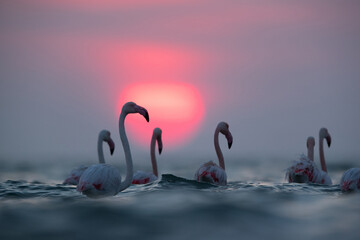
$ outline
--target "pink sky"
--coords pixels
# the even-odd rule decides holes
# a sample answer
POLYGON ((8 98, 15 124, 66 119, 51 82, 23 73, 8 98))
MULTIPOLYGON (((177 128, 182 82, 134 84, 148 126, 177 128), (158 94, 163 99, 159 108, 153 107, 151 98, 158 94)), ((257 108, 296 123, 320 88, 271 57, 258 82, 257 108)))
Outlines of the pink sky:
MULTIPOLYGON (((189 84, 197 89, 204 103, 204 116, 199 125, 179 149, 212 155, 212 135, 218 121, 228 121, 234 137, 234 148, 230 154, 236 155, 241 153, 286 154, 291 156, 305 151, 305 138, 310 135, 317 137, 319 127, 325 126, 333 133, 335 142, 330 154, 360 153, 356 144, 360 139, 360 133, 357 127, 360 117, 358 90, 360 86, 359 76, 360 50, 358 44, 360 39, 359 16, 360 4, 356 1, 186 1, 159 1, 61 1, 57 2, 41 1, 10 1, 1 3, 0 14, 0 59, 1 63, 0 114, 2 120, 0 142, 0 156, 12 156, 16 145, 23 146, 16 154, 23 155, 38 155, 70 153, 93 155, 96 149, 87 146, 93 146, 99 129, 107 128, 117 136, 117 127, 118 102, 125 87, 140 82, 165 81, 189 84)), ((134 144, 141 151, 145 151, 141 146, 134 144)))

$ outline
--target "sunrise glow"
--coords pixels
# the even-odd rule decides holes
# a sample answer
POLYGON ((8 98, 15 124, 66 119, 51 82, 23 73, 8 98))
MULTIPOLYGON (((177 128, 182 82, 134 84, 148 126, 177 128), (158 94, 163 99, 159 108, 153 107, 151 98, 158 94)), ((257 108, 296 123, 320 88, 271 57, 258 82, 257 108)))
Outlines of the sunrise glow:
POLYGON ((195 87, 189 84, 180 82, 144 82, 130 85, 124 89, 119 100, 118 111, 120 113, 122 106, 125 102, 132 101, 144 107, 148 110, 151 122, 147 123, 140 116, 129 115, 126 124, 127 129, 129 129, 129 133, 135 136, 136 140, 145 146, 149 146, 153 128, 160 127, 163 131, 163 139, 164 145, 174 147, 182 145, 197 133, 196 132, 204 116, 204 107, 201 95, 195 87))

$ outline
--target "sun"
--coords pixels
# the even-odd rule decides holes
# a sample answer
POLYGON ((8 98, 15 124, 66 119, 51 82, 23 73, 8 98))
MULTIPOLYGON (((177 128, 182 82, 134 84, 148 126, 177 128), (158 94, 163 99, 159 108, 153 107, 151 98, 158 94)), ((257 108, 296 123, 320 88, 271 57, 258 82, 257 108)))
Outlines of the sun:
POLYGON ((156 127, 162 128, 164 147, 177 147, 181 146, 192 138, 196 133, 203 119, 205 111, 202 98, 198 90, 190 84, 181 82, 138 82, 124 88, 121 94, 118 107, 119 114, 123 104, 129 101, 132 101, 148 110, 151 122, 147 123, 140 117, 132 114, 128 116, 125 124, 129 136, 133 136, 137 142, 146 147, 150 146, 150 141, 153 129, 156 127))

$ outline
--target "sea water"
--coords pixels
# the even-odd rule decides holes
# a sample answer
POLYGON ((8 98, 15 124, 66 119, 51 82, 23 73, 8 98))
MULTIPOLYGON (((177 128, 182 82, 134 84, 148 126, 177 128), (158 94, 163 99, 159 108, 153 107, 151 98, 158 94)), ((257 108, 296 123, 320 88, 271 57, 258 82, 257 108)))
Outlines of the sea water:
MULTIPOLYGON (((348 166, 332 164, 328 166, 334 185, 328 186, 313 184, 291 184, 284 182, 285 168, 292 162, 284 159, 268 162, 258 159, 251 159, 251 161, 227 161, 228 186, 219 186, 193 181, 192 178, 197 166, 189 164, 189 168, 181 168, 177 166, 160 163, 162 175, 158 181, 150 184, 132 186, 115 196, 101 199, 90 199, 76 191, 76 187, 60 184, 75 164, 17 161, 9 161, 2 159, 0 174, 0 239, 287 239, 360 239, 360 193, 341 193, 338 183, 341 175, 348 166)), ((147 168, 150 166, 135 166, 147 168)))

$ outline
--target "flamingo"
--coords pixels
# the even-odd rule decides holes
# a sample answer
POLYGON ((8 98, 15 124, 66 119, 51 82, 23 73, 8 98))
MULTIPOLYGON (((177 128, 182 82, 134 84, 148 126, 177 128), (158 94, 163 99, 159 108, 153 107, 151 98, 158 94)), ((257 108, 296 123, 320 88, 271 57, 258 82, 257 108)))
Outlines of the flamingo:
POLYGON ((82 193, 92 198, 109 196, 115 195, 119 192, 122 191, 130 186, 133 178, 133 166, 131 153, 129 143, 125 132, 125 128, 124 124, 125 118, 128 114, 135 113, 140 113, 149 123, 149 117, 148 113, 146 109, 138 105, 133 102, 129 102, 124 104, 119 118, 119 132, 125 155, 126 165, 126 175, 125 180, 121 183, 121 176, 119 170, 115 167, 108 164, 103 163, 90 166, 81 176, 76 190, 82 193))
POLYGON ((306 166, 310 166, 313 167, 314 155, 314 151, 315 141, 314 137, 310 136, 308 136, 306 144, 308 152, 307 157, 304 154, 300 155, 300 157, 298 161, 294 163, 294 165, 287 169, 286 178, 291 184, 291 182, 295 182, 299 183, 308 182, 308 174, 307 176, 308 170, 305 171, 306 166))
POLYGON ((321 128, 319 132, 319 151, 321 167, 323 169, 319 170, 313 160, 314 150, 315 141, 313 137, 309 137, 307 140, 308 154, 307 158, 305 155, 301 155, 299 160, 295 162, 292 166, 287 169, 286 177, 289 182, 306 183, 315 183, 320 184, 331 185, 332 181, 328 175, 325 160, 323 146, 323 140, 326 139, 329 148, 331 144, 331 137, 326 128, 321 128))
POLYGON ((231 132, 229 130, 229 125, 225 122, 220 122, 217 126, 215 130, 214 137, 214 144, 215 148, 219 161, 220 168, 214 161, 210 161, 204 164, 196 171, 195 175, 195 179, 200 182, 207 182, 212 183, 218 185, 227 185, 227 176, 225 171, 225 167, 224 158, 221 150, 219 144, 219 133, 222 133, 226 137, 228 144, 228 148, 230 149, 232 145, 233 139, 231 132))
MULTIPOLYGON (((113 154, 115 146, 113 140, 111 139, 110 132, 107 130, 103 130, 99 132, 98 139, 97 147, 99 163, 105 163, 103 151, 103 142, 107 142, 109 146, 111 155, 113 154)), ((63 184, 73 185, 77 185, 81 176, 83 173, 88 167, 86 166, 81 166, 77 168, 72 170, 69 175, 64 181, 63 184)))
POLYGON ((342 191, 360 191, 360 168, 350 168, 352 169, 348 169, 343 175, 340 182, 340 186, 342 191))
POLYGON ((156 159, 155 154, 155 148, 156 142, 157 140, 159 154, 161 154, 163 145, 161 135, 162 137, 162 130, 159 128, 154 128, 150 146, 151 163, 152 162, 153 173, 138 171, 134 173, 132 184, 145 184, 151 182, 152 182, 158 179, 158 172, 156 159))

